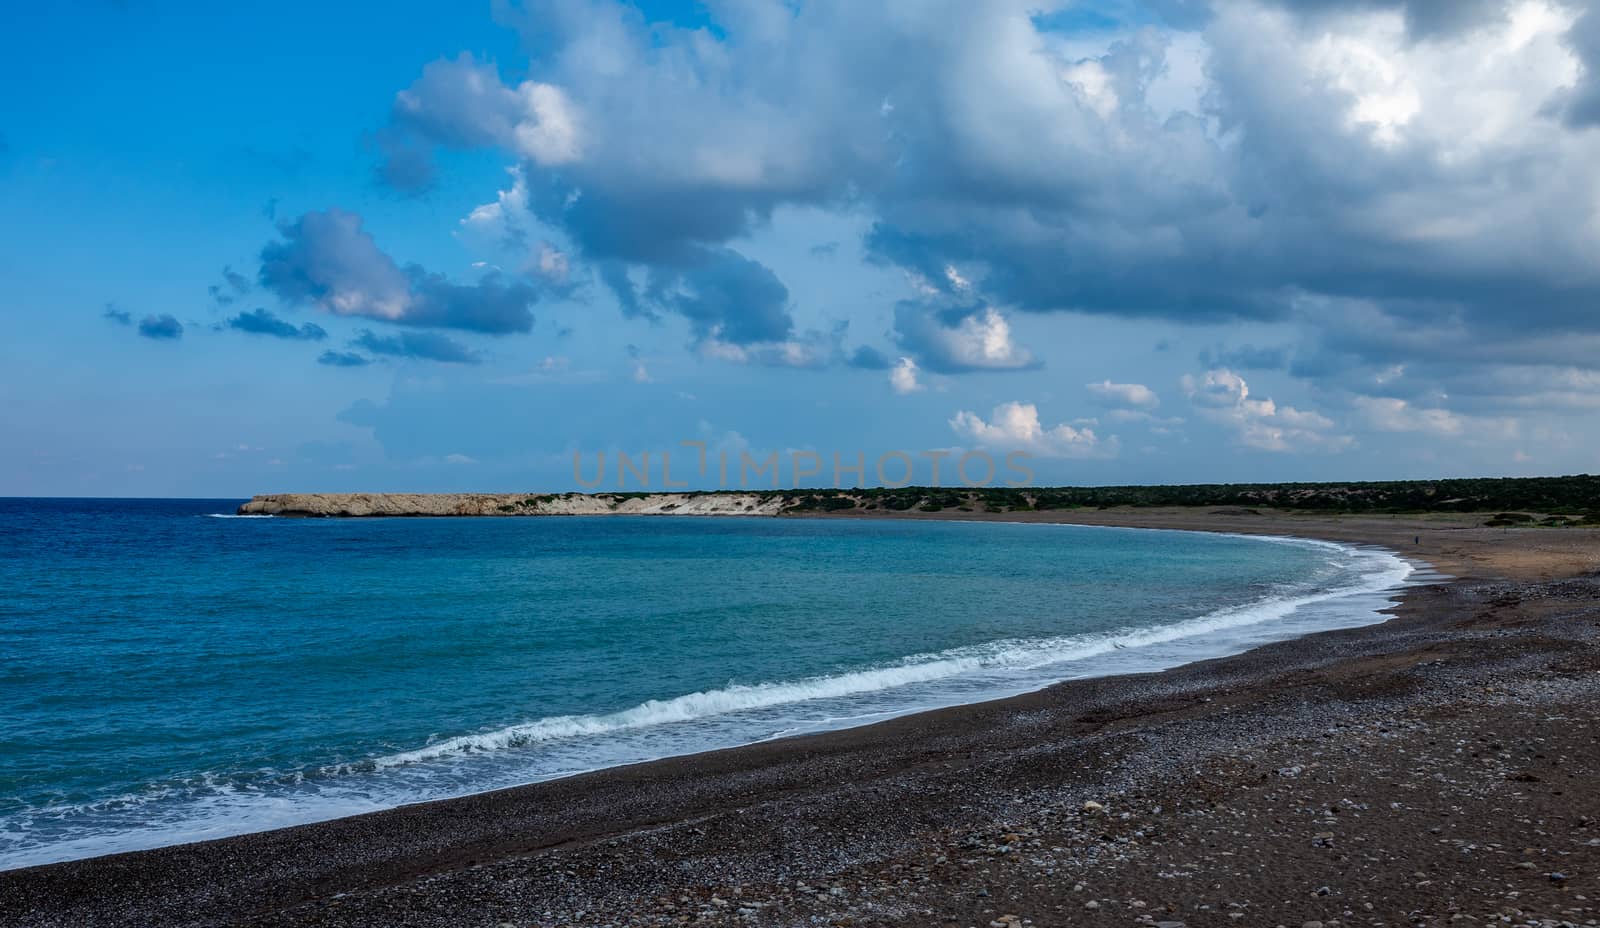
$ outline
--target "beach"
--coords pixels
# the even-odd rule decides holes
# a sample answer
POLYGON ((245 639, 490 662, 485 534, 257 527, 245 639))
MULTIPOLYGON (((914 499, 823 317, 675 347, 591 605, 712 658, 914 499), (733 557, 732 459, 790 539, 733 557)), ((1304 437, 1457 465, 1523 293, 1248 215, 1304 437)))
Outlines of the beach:
POLYGON ((1295 536, 1387 547, 1451 577, 1407 590, 1388 623, 1319 634, 1158 673, 1071 681, 1018 697, 912 715, 868 726, 617 768, 524 787, 215 841, 0 873, 0 925, 474 925, 1251 925, 1475 923, 1593 924, 1600 883, 1600 740, 1600 530, 1483 527, 1484 515, 1310 516, 1241 510, 1111 509, 1018 513, 865 514, 864 518, 980 518, 1295 536))

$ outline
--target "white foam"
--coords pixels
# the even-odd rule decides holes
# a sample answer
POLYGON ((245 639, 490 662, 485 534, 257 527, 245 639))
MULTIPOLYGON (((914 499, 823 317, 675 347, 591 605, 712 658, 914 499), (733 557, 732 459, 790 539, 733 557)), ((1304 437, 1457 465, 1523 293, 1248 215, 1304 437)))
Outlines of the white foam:
POLYGON ((249 514, 227 513, 207 513, 205 517, 221 519, 268 519, 276 517, 270 514, 249 514))

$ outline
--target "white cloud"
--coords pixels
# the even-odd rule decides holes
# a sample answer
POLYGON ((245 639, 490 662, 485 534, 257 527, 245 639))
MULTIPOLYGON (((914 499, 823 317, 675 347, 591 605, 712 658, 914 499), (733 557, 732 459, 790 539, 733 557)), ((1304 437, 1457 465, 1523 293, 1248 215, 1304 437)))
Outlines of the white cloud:
POLYGON ((1152 410, 1160 405, 1159 397, 1146 385, 1135 383, 1114 383, 1108 380, 1097 383, 1086 384, 1087 389, 1107 405, 1118 405, 1152 410))
POLYGON ((512 166, 506 170, 513 177, 511 186, 497 192, 495 201, 477 206, 460 221, 463 227, 488 234, 499 236, 506 236, 529 220, 527 177, 520 166, 512 166))
POLYGON ((949 422, 955 432, 981 447, 1000 452, 1019 450, 1046 457, 1081 458, 1115 457, 1118 444, 1115 437, 1102 441, 1091 428, 1076 428, 1064 423, 1048 429, 1041 425, 1037 407, 1030 403, 1011 402, 995 407, 988 422, 973 412, 959 411, 949 422))
POLYGON ((915 361, 908 357, 901 357, 890 372, 889 379, 892 390, 897 394, 904 395, 923 390, 924 386, 920 382, 918 377, 919 369, 915 361))
POLYGON ((1243 446, 1262 451, 1301 453, 1315 451, 1327 452, 1343 450, 1354 444, 1350 436, 1332 432, 1335 423, 1319 413, 1276 403, 1272 398, 1252 398, 1247 380, 1229 369, 1213 369, 1199 378, 1185 374, 1181 380, 1182 388, 1202 417, 1229 427, 1243 446))
POLYGON ((1036 363, 1032 354, 1014 341, 1009 320, 993 306, 974 310, 953 321, 936 309, 921 304, 903 303, 895 311, 895 330, 902 346, 915 353, 919 361, 928 369, 948 373, 977 370, 1011 370, 1031 367, 1036 363))
POLYGON ((1417 433, 1439 437, 1474 439, 1507 439, 1516 437, 1520 431, 1518 422, 1512 418, 1481 417, 1461 415, 1441 407, 1419 407, 1404 399, 1389 397, 1357 396, 1353 404, 1369 426, 1379 431, 1401 433, 1417 433))
POLYGON ((1401 398, 1357 397, 1354 402, 1370 426, 1383 431, 1400 432, 1419 431, 1437 435, 1459 435, 1465 427, 1462 418, 1444 409, 1415 408, 1401 398))
POLYGON ((577 111, 562 89, 549 84, 525 82, 517 88, 524 107, 524 119, 514 127, 515 147, 522 155, 542 166, 559 166, 578 160, 581 156, 581 141, 577 111))
POLYGON ((570 273, 570 264, 568 255, 547 241, 540 243, 534 257, 532 268, 538 275, 554 283, 565 283, 570 273))

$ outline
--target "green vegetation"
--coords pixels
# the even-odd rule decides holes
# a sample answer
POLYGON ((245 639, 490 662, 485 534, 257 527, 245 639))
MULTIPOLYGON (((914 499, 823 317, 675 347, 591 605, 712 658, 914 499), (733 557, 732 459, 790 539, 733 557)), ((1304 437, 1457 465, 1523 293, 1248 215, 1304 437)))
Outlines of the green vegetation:
POLYGON ((1124 507, 1214 507, 1249 511, 1267 509, 1325 513, 1366 513, 1495 512, 1488 525, 1506 525, 1600 523, 1600 476, 1579 475, 1562 477, 1494 478, 1335 483, 1232 484, 1153 486, 988 488, 866 488, 839 490, 801 490, 784 492, 786 511, 798 513, 867 510, 939 512, 948 509, 997 512, 1124 507))

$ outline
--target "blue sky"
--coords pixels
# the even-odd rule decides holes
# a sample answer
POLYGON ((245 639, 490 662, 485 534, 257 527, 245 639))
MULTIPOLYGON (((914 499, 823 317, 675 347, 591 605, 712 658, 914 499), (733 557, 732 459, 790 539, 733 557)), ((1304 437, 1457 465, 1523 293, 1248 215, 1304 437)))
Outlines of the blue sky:
POLYGON ((1600 14, 1564 0, 1191 0, 862 4, 747 0, 629 5, 593 0, 455 5, 283 4, 247 9, 133 2, 53 4, 14 15, 0 50, 0 430, 0 495, 209 495, 295 490, 570 489, 573 453, 670 451, 686 440, 754 454, 1025 450, 1043 483, 1391 478, 1596 471, 1600 364, 1600 14))

